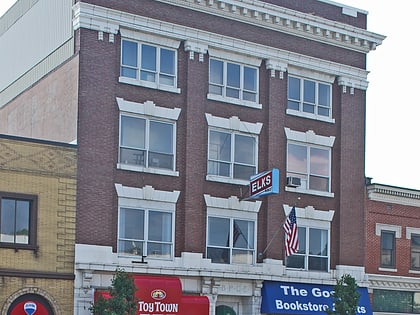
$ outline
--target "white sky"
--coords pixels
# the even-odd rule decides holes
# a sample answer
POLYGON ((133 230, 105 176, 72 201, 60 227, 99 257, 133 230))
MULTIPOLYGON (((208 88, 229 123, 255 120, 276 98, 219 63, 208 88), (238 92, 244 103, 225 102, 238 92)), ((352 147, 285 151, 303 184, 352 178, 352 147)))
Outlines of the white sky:
MULTIPOLYGON (((341 3, 368 11, 368 30, 383 35, 387 36, 382 45, 368 54, 367 70, 371 72, 368 77, 369 85, 367 92, 366 163, 366 176, 374 178, 372 182, 420 190, 420 141, 417 126, 420 126, 420 99, 417 99, 414 92, 417 88, 416 73, 420 73, 419 51, 416 34, 418 14, 420 7, 420 0, 399 0, 398 2, 389 0, 334 0, 341 3)), ((17 0, 0 0, 0 16, 4 14, 10 6, 14 4, 17 0)))

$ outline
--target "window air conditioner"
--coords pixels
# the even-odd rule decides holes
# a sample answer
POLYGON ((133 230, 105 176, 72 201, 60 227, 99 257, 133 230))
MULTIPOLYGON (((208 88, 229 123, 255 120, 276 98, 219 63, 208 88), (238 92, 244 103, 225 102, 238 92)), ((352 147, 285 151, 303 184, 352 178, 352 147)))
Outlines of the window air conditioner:
POLYGON ((287 177, 287 184, 285 184, 289 187, 299 187, 301 184, 301 179, 298 177, 287 177))

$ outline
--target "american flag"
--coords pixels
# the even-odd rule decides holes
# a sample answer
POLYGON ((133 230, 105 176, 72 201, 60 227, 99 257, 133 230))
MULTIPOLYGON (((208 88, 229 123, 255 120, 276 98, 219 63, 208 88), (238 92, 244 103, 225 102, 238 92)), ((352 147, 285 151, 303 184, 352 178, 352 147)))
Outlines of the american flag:
POLYGON ((292 255, 298 251, 299 244, 298 243, 298 228, 297 224, 295 207, 293 207, 288 216, 283 226, 283 228, 285 231, 285 245, 286 257, 292 255))

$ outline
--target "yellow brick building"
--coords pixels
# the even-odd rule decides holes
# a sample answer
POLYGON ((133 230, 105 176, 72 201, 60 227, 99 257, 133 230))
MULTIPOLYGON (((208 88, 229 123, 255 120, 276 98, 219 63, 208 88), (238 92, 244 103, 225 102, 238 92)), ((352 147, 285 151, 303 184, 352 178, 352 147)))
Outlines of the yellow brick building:
POLYGON ((23 308, 37 308, 36 314, 44 314, 65 315, 73 313, 74 257, 76 206, 76 194, 77 150, 75 145, 0 135, 0 315, 25 314, 23 308))

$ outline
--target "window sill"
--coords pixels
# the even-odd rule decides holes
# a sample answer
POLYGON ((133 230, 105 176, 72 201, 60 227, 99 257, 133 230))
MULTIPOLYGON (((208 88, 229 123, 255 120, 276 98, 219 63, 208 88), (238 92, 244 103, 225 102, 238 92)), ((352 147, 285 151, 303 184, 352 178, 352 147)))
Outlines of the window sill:
POLYGON ((420 274, 420 270, 416 270, 410 269, 409 272, 411 274, 420 274))
POLYGON ((398 270, 394 268, 379 267, 378 270, 378 271, 387 272, 397 272, 398 270))
POLYGON ((143 81, 138 80, 126 77, 119 76, 119 83, 129 84, 143 87, 147 88, 156 89, 168 92, 179 94, 181 93, 181 89, 172 86, 162 85, 157 84, 153 82, 143 81))
POLYGON ((173 171, 165 169, 153 168, 147 168, 142 166, 138 166, 120 163, 117 163, 117 169, 132 171, 137 172, 142 172, 146 173, 162 175, 178 177, 179 176, 179 172, 177 171, 173 171))
POLYGON ((225 177, 214 175, 206 175, 206 180, 209 181, 224 183, 231 184, 247 186, 249 185, 249 181, 245 180, 228 178, 229 177, 225 177))
POLYGON ((298 193, 307 194, 325 197, 334 198, 334 193, 321 191, 311 190, 305 189, 298 187, 295 188, 286 186, 285 189, 285 191, 290 192, 294 192, 298 193))
POLYGON ((220 95, 212 94, 208 93, 210 94, 207 94, 207 99, 211 100, 216 101, 233 104, 236 105, 248 107, 258 109, 262 109, 262 104, 261 104, 254 102, 237 99, 233 98, 225 97, 220 95))
POLYGON ((298 111, 290 109, 286 109, 286 114, 294 116, 316 120, 334 124, 335 123, 335 119, 329 117, 312 114, 298 111))

